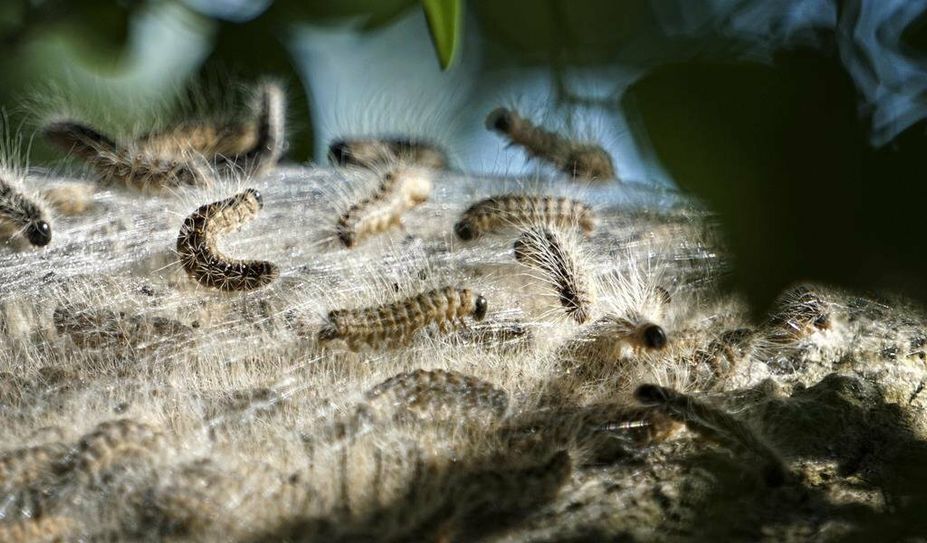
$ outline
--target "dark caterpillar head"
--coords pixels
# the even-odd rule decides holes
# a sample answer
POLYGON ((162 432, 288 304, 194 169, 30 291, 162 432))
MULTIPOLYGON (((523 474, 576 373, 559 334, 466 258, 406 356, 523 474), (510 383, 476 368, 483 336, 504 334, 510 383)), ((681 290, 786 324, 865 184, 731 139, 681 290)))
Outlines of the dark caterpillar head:
POLYGON ((644 346, 650 349, 656 349, 658 350, 664 348, 667 343, 667 338, 665 332, 660 326, 653 324, 647 324, 642 332, 642 338, 644 346))
POLYGON ((343 140, 335 140, 330 144, 328 154, 329 161, 333 164, 343 166, 349 163, 351 155, 349 150, 349 146, 347 142, 343 140))
POLYGON ((634 398, 639 402, 645 405, 657 405, 666 403, 668 401, 670 394, 670 390, 655 384, 643 384, 638 386, 634 392, 634 398))
POLYGON ((472 225, 469 221, 465 220, 461 220, 455 224, 454 229, 455 232, 458 237, 459 238, 464 241, 468 241, 472 240, 476 237, 476 233, 472 225))
POLYGON ((52 236, 51 227, 48 222, 41 220, 30 222, 25 231, 25 234, 30 243, 34 246, 40 247, 48 245, 50 243, 52 236))
POLYGON ((485 318, 488 308, 488 303, 486 299, 482 295, 478 295, 475 300, 473 317, 475 321, 481 321, 485 318))
POLYGON ((504 108, 498 108, 489 113, 486 119, 486 129, 493 130, 503 133, 508 133, 511 129, 512 124, 510 111, 504 108))

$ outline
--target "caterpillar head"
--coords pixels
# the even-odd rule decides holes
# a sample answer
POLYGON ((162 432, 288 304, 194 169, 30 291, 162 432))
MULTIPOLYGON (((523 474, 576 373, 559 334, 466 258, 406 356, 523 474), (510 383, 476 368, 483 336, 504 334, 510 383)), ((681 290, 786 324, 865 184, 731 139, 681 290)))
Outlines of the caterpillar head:
POLYGON ((488 308, 488 303, 484 296, 480 295, 475 298, 473 317, 475 321, 481 321, 485 318, 488 308))
POLYGON ((49 223, 43 220, 37 220, 29 223, 25 230, 25 234, 30 243, 34 246, 40 247, 48 245, 51 241, 52 235, 51 227, 49 223))

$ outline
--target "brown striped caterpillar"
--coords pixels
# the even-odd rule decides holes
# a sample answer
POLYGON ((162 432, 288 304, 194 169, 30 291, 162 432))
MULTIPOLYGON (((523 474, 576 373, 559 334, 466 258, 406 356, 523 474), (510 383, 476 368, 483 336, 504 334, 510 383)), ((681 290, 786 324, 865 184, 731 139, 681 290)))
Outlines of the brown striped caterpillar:
POLYGON ((504 194, 482 200, 472 205, 464 212, 453 229, 460 239, 466 241, 475 239, 486 233, 510 226, 541 224, 564 229, 577 226, 588 236, 596 228, 596 217, 594 211, 586 204, 569 198, 548 196, 536 196, 524 194, 504 194))
POLYGON ((406 211, 426 201, 431 191, 430 175, 425 169, 399 168, 387 172, 378 187, 372 194, 353 205, 339 217, 336 227, 337 236, 344 246, 350 248, 365 237, 385 231, 392 226, 401 224, 402 216, 406 211))
POLYGON ((523 147, 529 155, 548 162, 571 177, 599 180, 608 180, 617 178, 611 155, 601 146, 591 142, 576 142, 537 126, 514 111, 506 108, 497 108, 486 117, 486 128, 504 135, 511 143, 523 147))
POLYGON ((557 291, 561 305, 565 308, 568 315, 579 324, 586 322, 591 314, 593 300, 591 287, 579 264, 576 256, 561 233, 544 227, 535 227, 524 231, 514 243, 514 256, 520 263, 540 271, 543 279, 557 291))
POLYGON ((650 407, 686 425, 691 431, 731 449, 750 455, 761 462, 761 471, 765 481, 770 486, 778 486, 784 483, 788 476, 788 470, 780 456, 753 431, 746 425, 722 410, 673 389, 652 384, 642 384, 635 390, 634 396, 642 405, 650 407))
POLYGON ((446 153, 435 145, 422 140, 403 138, 359 138, 335 140, 330 144, 328 154, 329 161, 335 166, 356 166, 369 168, 397 163, 412 165, 430 169, 441 170, 447 168, 448 162, 446 153))
POLYGON ((47 139, 65 151, 72 152, 91 166, 105 184, 120 184, 133 189, 155 192, 179 186, 208 186, 210 166, 221 174, 243 172, 247 175, 259 175, 274 166, 281 155, 285 144, 284 123, 285 98, 282 90, 278 85, 267 83, 258 89, 253 121, 241 124, 184 123, 168 131, 145 134, 128 143, 121 143, 85 124, 72 120, 56 121, 44 127, 43 132, 47 139))
POLYGON ((76 306, 63 306, 55 309, 53 316, 53 322, 58 333, 69 336, 78 347, 91 349, 124 347, 143 348, 176 341, 189 339, 192 335, 192 328, 174 320, 162 317, 149 315, 132 315, 124 312, 76 306))
POLYGON ((365 408, 369 411, 379 411, 384 409, 401 413, 418 413, 422 416, 432 418, 436 412, 447 411, 457 415, 465 415, 470 416, 482 413, 498 418, 504 415, 508 405, 508 397, 505 392, 490 383, 472 376, 453 371, 443 370, 416 370, 411 372, 401 373, 392 377, 370 389, 366 394, 367 404, 365 408))
POLYGON ((176 248, 182 266, 187 273, 202 285, 227 291, 248 290, 267 285, 279 275, 277 265, 267 261, 230 259, 219 251, 216 245, 219 235, 236 230, 252 219, 263 206, 261 194, 256 189, 248 189, 229 198, 202 206, 185 219, 178 236, 176 248))
POLYGON ((449 324, 462 323, 465 316, 470 316, 476 321, 481 321, 487 313, 487 302, 485 298, 466 288, 444 287, 419 294, 409 298, 375 307, 331 311, 328 315, 328 321, 319 332, 318 338, 321 345, 336 340, 344 340, 352 350, 357 350, 360 346, 385 344, 391 346, 411 341, 413 334, 433 323, 443 332, 447 330, 449 324))
POLYGON ((52 232, 47 213, 38 201, 28 197, 11 183, 12 172, 0 170, 0 222, 11 229, 15 235, 23 235, 33 246, 40 247, 50 244, 52 232))

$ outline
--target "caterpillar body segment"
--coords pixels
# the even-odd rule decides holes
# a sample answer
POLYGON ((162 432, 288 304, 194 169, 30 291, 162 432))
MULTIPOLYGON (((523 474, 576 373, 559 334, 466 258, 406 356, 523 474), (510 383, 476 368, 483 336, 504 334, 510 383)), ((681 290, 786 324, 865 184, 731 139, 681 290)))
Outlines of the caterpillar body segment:
POLYGON ((608 152, 597 143, 572 141, 560 135, 537 126, 514 111, 506 108, 496 108, 486 118, 486 129, 497 132, 508 138, 510 142, 523 148, 529 155, 548 162, 571 177, 598 180, 608 180, 617 178, 612 159, 608 152))
POLYGON ((71 452, 64 465, 83 475, 95 476, 115 464, 133 458, 150 456, 162 442, 163 437, 157 429, 146 423, 130 419, 115 419, 99 423, 94 429, 82 436, 76 446, 71 452))
POLYGON ((78 524, 67 517, 42 516, 37 518, 31 518, 10 522, 0 523, 0 541, 7 543, 64 543, 70 541, 79 541, 83 540, 78 534, 78 524))
POLYGON ((436 324, 442 332, 455 323, 463 323, 466 316, 472 317, 476 321, 481 321, 487 313, 487 302, 484 297, 466 288, 444 287, 391 303, 369 308, 330 311, 328 321, 319 332, 318 340, 323 345, 335 340, 344 340, 353 350, 365 345, 377 346, 383 343, 391 346, 410 342, 415 333, 431 324, 436 324))
POLYGON ((448 165, 448 159, 446 153, 435 145, 422 140, 403 138, 359 138, 355 139, 341 139, 333 141, 329 146, 328 159, 335 166, 355 166, 369 168, 391 164, 398 163, 438 170, 446 169, 448 165))
POLYGON ((109 185, 120 185, 144 192, 159 192, 172 188, 184 186, 208 186, 211 182, 206 164, 193 153, 188 153, 184 156, 163 156, 133 145, 124 146, 89 126, 76 121, 66 120, 47 125, 43 130, 45 137, 62 149, 82 158, 99 176, 102 183, 109 185))
POLYGON ((488 382, 456 371, 440 370, 416 370, 411 372, 401 373, 390 378, 369 390, 366 395, 368 409, 380 410, 384 408, 402 413, 420 413, 424 416, 430 416, 437 411, 447 411, 459 416, 473 416, 484 413, 498 419, 504 415, 508 406, 508 397, 505 392, 488 382))
POLYGON ((47 213, 38 201, 25 195, 6 178, 9 173, 0 171, 0 222, 9 227, 13 232, 26 238, 32 246, 41 247, 48 245, 52 238, 52 230, 47 213))
POLYGON ((514 244, 514 253, 517 260, 524 265, 537 269, 543 274, 544 279, 557 291, 560 302, 570 317, 580 325, 590 318, 593 303, 592 292, 590 285, 581 269, 576 256, 568 245, 566 240, 559 232, 543 227, 536 227, 524 231, 514 244))
MULTIPOLYGON (((252 130, 237 129, 252 136, 244 140, 241 145, 227 149, 218 146, 214 154, 217 167, 244 172, 248 175, 261 175, 275 166, 284 152, 286 143, 285 128, 286 101, 284 91, 279 85, 272 83, 265 83, 258 88, 254 111, 255 117, 252 130)), ((226 138, 236 142, 235 138, 226 138)))
POLYGON ((253 218, 263 206, 262 196, 257 190, 248 189, 229 198, 202 206, 185 220, 180 230, 176 247, 182 266, 187 273, 202 285, 227 291, 250 290, 267 285, 280 274, 276 265, 268 261, 231 259, 220 252, 216 246, 220 235, 236 230, 253 218))
POLYGON ((193 331, 191 327, 168 318, 149 315, 135 315, 103 309, 64 306, 56 308, 52 317, 57 333, 69 336, 78 347, 94 349, 113 347, 129 347, 136 348, 163 344, 169 341, 185 340, 191 338, 193 331))
POLYGON ((543 225, 565 229, 578 226, 586 236, 590 235, 595 230, 597 219, 591 207, 582 202, 564 197, 544 196, 537 196, 522 194, 503 194, 482 200, 472 205, 464 212, 453 229, 460 239, 466 241, 475 239, 486 233, 513 226, 543 225))
POLYGON ((753 431, 746 425, 721 409, 670 388, 651 384, 642 384, 635 390, 634 396, 642 405, 651 407, 684 424, 692 431, 736 451, 750 455, 761 462, 762 475, 769 486, 778 486, 784 483, 788 476, 788 470, 780 456, 753 431))
POLYGON ((378 187, 372 194, 353 205, 339 217, 336 227, 337 237, 345 247, 351 248, 364 238, 385 231, 391 227, 401 224, 402 216, 408 210, 421 204, 427 200, 432 188, 429 171, 423 169, 402 167, 394 169, 386 173, 378 187))

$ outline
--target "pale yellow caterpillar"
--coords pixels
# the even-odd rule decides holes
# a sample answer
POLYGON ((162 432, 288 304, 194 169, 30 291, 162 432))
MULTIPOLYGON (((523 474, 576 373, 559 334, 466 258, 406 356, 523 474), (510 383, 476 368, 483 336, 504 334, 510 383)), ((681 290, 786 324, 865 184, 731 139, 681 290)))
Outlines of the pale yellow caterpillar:
POLYGON ((544 225, 566 229, 577 225, 586 235, 590 235, 596 227, 596 216, 591 207, 579 201, 563 197, 543 196, 536 196, 524 194, 504 194, 482 200, 472 205, 464 212, 453 229, 460 239, 466 241, 475 239, 486 233, 510 226, 544 225))
POLYGON ((415 333, 433 323, 443 332, 456 322, 463 322, 464 317, 469 316, 480 322, 487 313, 487 302, 484 297, 465 288, 444 287, 419 294, 409 298, 375 307, 332 311, 328 315, 328 321, 319 332, 319 342, 323 344, 336 340, 343 340, 354 350, 365 344, 375 346, 382 344, 393 345, 409 342, 415 333))
POLYGON ((185 220, 180 230, 176 247, 183 269, 202 285, 228 291, 255 289, 267 285, 279 275, 277 265, 267 261, 230 259, 219 251, 216 245, 219 235, 236 230, 252 219, 263 206, 261 194, 257 190, 249 189, 229 198, 201 206, 185 220))
POLYGON ((573 177, 598 180, 616 179, 615 169, 610 155, 602 146, 591 142, 572 141, 562 136, 539 127, 512 110, 504 108, 497 108, 486 117, 486 128, 506 136, 511 143, 522 146, 529 155, 549 162, 559 170, 573 177))
POLYGON ((418 168, 397 168, 386 173, 382 181, 372 194, 353 205, 339 217, 336 228, 338 238, 348 248, 354 247, 356 243, 365 237, 382 232, 393 226, 400 225, 403 214, 408 210, 426 201, 431 191, 430 173, 418 168))

